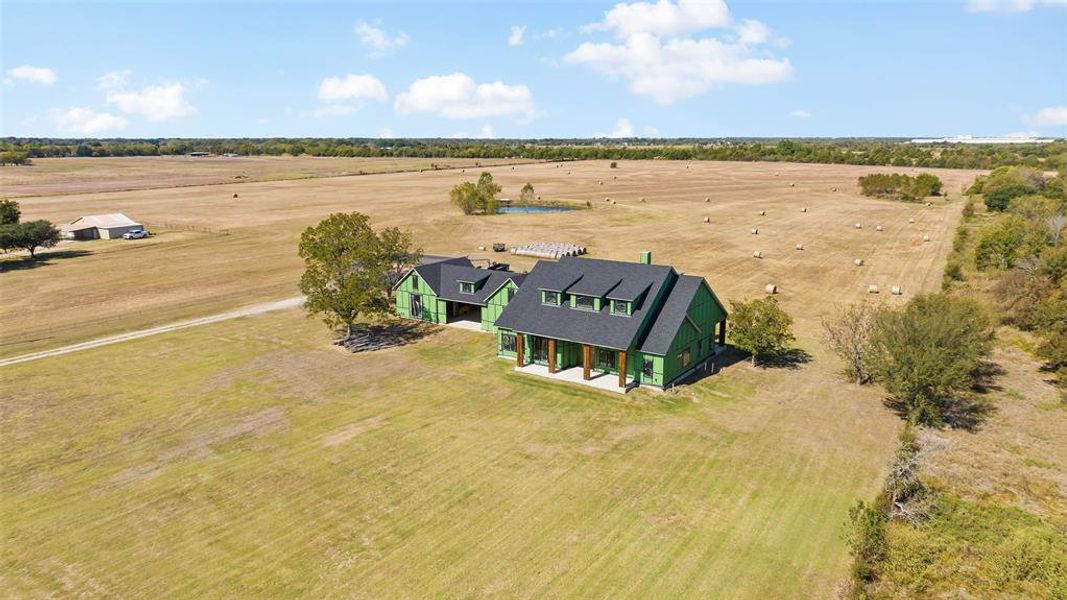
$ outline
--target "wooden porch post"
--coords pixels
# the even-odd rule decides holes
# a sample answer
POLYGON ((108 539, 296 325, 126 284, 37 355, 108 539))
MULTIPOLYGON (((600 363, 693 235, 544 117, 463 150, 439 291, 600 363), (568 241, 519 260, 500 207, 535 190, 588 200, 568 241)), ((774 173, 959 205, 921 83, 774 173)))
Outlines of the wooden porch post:
POLYGON ((719 329, 718 334, 718 345, 725 346, 726 340, 727 326, 727 322, 725 318, 718 325, 719 329))
POLYGON ((517 367, 522 367, 525 363, 525 343, 524 334, 520 333, 516 333, 516 363, 517 367))
POLYGON ((556 340, 553 338, 548 338, 548 369, 550 374, 554 374, 556 371, 556 340))
POLYGON ((582 349, 582 355, 583 377, 584 380, 590 380, 591 360, 591 348, 588 344, 583 344, 582 349))
POLYGON ((618 384, 620 388, 625 388, 626 384, 627 362, 627 352, 623 350, 618 352, 618 365, 619 375, 618 384))

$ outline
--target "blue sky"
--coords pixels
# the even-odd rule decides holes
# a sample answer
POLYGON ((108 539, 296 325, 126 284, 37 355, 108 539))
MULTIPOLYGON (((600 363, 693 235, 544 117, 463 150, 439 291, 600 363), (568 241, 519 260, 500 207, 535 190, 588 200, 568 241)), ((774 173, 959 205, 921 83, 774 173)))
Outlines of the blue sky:
POLYGON ((734 2, 681 0, 619 3, 201 2, 5 2, 0 7, 1 135, 87 137, 395 136, 399 137, 782 136, 911 136, 1036 134, 1067 137, 1067 8, 1065 0, 963 0, 956 2, 734 2))

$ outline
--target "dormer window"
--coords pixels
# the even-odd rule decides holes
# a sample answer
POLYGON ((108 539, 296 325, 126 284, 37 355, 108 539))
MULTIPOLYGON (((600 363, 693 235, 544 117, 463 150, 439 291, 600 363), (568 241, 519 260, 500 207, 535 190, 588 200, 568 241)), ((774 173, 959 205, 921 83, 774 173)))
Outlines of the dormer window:
POLYGON ((475 284, 470 282, 460 282, 460 293, 465 294, 475 294, 475 284))
POLYGON ((543 304, 550 305, 559 306, 561 303, 561 295, 559 292, 551 291, 543 291, 543 304))
POLYGON ((574 307, 577 309, 592 311, 596 311, 596 302, 594 297, 588 296, 574 295, 574 307))
POLYGON ((611 313, 617 315, 630 316, 630 302, 622 300, 611 300, 611 313))

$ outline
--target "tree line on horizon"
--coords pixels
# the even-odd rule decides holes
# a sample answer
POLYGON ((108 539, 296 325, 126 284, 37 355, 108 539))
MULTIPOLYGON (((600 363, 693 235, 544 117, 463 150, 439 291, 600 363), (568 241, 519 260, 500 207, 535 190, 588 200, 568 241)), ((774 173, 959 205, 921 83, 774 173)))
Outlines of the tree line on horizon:
POLYGON ((679 160, 764 161, 935 168, 991 169, 1005 165, 1025 166, 1053 170, 1067 166, 1067 141, 1061 140, 1044 144, 988 144, 908 143, 905 139, 887 138, 780 139, 734 138, 708 139, 553 139, 519 140, 320 138, 252 138, 206 139, 202 138, 100 139, 18 138, 8 137, 0 140, 0 152, 5 156, 28 159, 52 157, 102 157, 180 155, 192 152, 231 153, 242 155, 347 157, 478 158, 502 158, 540 160, 647 160, 652 159, 679 160))

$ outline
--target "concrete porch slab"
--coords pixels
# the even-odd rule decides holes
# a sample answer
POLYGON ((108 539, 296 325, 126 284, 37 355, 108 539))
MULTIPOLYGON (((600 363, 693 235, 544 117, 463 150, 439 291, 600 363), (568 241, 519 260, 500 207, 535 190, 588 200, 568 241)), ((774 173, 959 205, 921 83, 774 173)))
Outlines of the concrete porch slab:
POLYGON ((522 373, 538 376, 553 380, 576 384, 604 391, 623 394, 637 385, 633 380, 627 380, 627 385, 624 389, 619 387, 617 374, 606 374, 592 371, 590 380, 582 379, 582 367, 572 367, 558 371, 554 374, 549 373, 547 366, 535 364, 529 364, 522 367, 515 367, 515 371, 522 373))
POLYGON ((459 319, 446 323, 446 326, 473 331, 483 331, 481 328, 481 320, 476 321, 472 320, 459 319))

